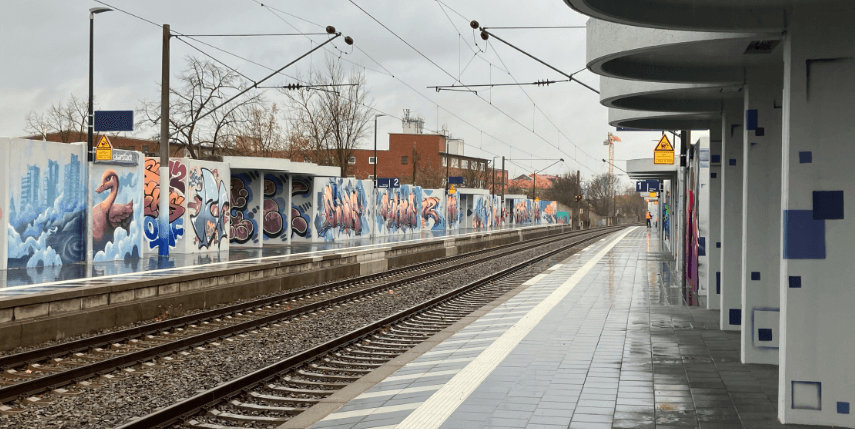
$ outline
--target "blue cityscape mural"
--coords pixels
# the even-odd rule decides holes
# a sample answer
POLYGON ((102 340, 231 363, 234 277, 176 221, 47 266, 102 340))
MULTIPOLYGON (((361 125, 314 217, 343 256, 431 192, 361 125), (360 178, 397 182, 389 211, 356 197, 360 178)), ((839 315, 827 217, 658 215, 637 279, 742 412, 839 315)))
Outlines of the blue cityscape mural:
POLYGON ((8 243, 8 253, 7 260, 9 268, 30 267, 40 267, 73 263, 83 261, 86 255, 86 206, 85 167, 81 161, 81 151, 75 146, 62 147, 55 144, 48 151, 45 142, 27 142, 10 153, 10 166, 9 177, 20 177, 19 181, 11 183, 7 231, 8 243))

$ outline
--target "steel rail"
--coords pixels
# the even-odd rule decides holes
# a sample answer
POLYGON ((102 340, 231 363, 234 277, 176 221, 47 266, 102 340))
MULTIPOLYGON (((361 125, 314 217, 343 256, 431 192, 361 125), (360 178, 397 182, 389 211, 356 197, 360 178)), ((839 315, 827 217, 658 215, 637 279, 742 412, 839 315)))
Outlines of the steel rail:
MULTIPOLYGON (((283 319, 288 319, 378 292, 402 286, 413 281, 416 276, 406 277, 324 300, 212 330, 181 338, 172 341, 72 368, 61 372, 50 373, 38 378, 27 379, 11 385, 0 387, 0 404, 46 390, 56 388, 97 375, 106 373, 150 360, 162 357, 187 349, 269 325, 283 319)), ((496 258, 539 246, 542 241, 552 240, 569 235, 582 235, 586 232, 594 232, 598 230, 583 230, 545 237, 521 246, 507 246, 515 248, 482 258, 467 261, 460 265, 453 265, 417 275, 420 279, 427 275, 436 276, 460 270, 496 258)), ((297 295, 304 295, 311 292, 303 290, 297 295)), ((371 276, 389 276, 387 272, 371 276)), ((414 266, 409 266, 403 271, 412 271, 414 266)), ((335 286, 328 284, 322 289, 328 289, 335 286)), ((281 294, 276 301, 285 299, 281 294)), ((480 252, 471 252, 464 255, 471 255, 480 252)), ((259 307, 256 302, 251 308, 259 307)), ((353 278, 345 283, 355 282, 353 278)), ((234 313, 233 309, 225 313, 234 313)), ((244 303, 241 308, 247 308, 244 303)))
MULTIPOLYGON (((308 350, 304 351, 246 375, 225 383, 165 408, 159 410, 118 427, 117 429, 161 428, 172 424, 183 417, 194 414, 215 404, 270 380, 284 372, 316 359, 328 352, 354 342, 384 327, 407 319, 412 316, 452 298, 481 286, 497 280, 568 249, 612 232, 608 231, 575 242, 519 263, 450 291, 420 304, 387 317, 308 350)), ((623 227, 613 227, 609 230, 615 230, 623 227)))
MULTIPOLYGON (((445 263, 473 256, 482 252, 508 246, 498 246, 494 248, 479 250, 437 259, 397 268, 383 272, 348 278, 303 289, 278 294, 216 309, 212 309, 201 312, 94 336, 51 346, 21 352, 0 357, 0 369, 8 369, 53 358, 108 345, 193 324, 253 308, 261 307, 284 300, 291 299, 333 288, 346 286, 352 283, 375 281, 387 276, 402 274, 408 271, 445 263)), ((552 236, 543 237, 536 240, 552 237, 566 236, 581 232, 576 230, 552 236)), ((253 279, 241 283, 253 283, 253 279)), ((595 229, 580 231, 595 231, 595 229)), ((523 243, 517 242, 510 245, 523 243)))

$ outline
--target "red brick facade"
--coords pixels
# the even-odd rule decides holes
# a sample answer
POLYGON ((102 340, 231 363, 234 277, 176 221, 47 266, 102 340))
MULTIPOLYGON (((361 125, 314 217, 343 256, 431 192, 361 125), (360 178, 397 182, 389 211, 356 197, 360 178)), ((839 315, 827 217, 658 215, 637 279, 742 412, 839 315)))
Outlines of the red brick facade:
MULTIPOLYGON (((439 173, 444 180, 446 169, 445 161, 446 136, 435 134, 402 134, 394 133, 389 135, 389 150, 377 150, 377 176, 383 178, 400 178, 403 183, 413 183, 414 171, 416 178, 416 182, 420 182, 419 176, 424 174, 439 173)), ((448 175, 470 177, 474 175, 483 176, 481 180, 485 182, 489 180, 491 168, 488 159, 479 158, 460 155, 450 155, 451 164, 448 168, 448 175)), ((369 161, 374 155, 373 149, 354 149, 349 174, 359 179, 369 179, 374 173, 374 164, 369 161)), ((496 176, 501 177, 498 171, 496 176)))

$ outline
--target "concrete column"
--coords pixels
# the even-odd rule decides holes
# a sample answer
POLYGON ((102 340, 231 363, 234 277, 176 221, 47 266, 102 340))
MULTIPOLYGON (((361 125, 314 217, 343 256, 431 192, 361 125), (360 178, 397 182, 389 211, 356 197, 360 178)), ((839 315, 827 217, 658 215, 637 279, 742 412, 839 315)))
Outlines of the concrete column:
POLYGON ((709 241, 710 215, 709 150, 709 137, 702 137, 696 142, 698 160, 697 183, 698 223, 697 227, 698 235, 698 256, 697 260, 698 292, 700 305, 705 305, 708 300, 710 286, 709 241))
POLYGON ((722 127, 712 127, 710 133, 709 205, 710 218, 709 223, 709 236, 707 240, 707 253, 709 258, 710 276, 710 286, 706 304, 708 309, 720 309, 721 302, 720 295, 721 265, 721 246, 722 238, 721 234, 722 190, 722 174, 721 170, 722 148, 722 127))
POLYGON ((851 43, 852 35, 851 17, 855 14, 855 5, 847 3, 836 8, 807 6, 788 16, 790 22, 782 46, 784 58, 782 150, 782 255, 780 272, 781 324, 778 419, 787 424, 833 425, 839 427, 855 427, 855 416, 850 406, 855 400, 855 371, 851 362, 855 351, 855 319, 852 312, 855 299, 853 248, 855 241, 855 213, 848 213, 855 205, 855 152, 851 146, 855 133, 855 44, 851 43))
POLYGON ((742 312, 743 316, 741 354, 741 362, 748 363, 778 364, 779 324, 780 243, 781 125, 782 71, 776 67, 771 69, 749 69, 746 74, 748 84, 744 88, 745 123, 743 134, 744 143, 743 158, 742 257, 742 312))
POLYGON ((720 325, 722 330, 740 330, 742 322, 741 289, 742 231, 743 141, 743 102, 726 103, 722 116, 722 193, 721 221, 722 235, 720 289, 720 325))

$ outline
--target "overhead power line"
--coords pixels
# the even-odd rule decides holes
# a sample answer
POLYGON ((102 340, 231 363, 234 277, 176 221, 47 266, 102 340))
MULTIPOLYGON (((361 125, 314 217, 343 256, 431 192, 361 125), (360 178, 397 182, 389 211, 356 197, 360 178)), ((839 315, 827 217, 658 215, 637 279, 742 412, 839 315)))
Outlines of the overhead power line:
MULTIPOLYGON (((494 84, 470 84, 466 85, 467 88, 478 87, 490 87, 513 86, 548 86, 551 84, 563 82, 570 82, 569 78, 568 80, 562 80, 558 81, 554 80, 540 80, 533 82, 500 83, 494 84)), ((457 90, 462 87, 454 85, 448 86, 428 86, 429 89, 435 89, 438 93, 442 90, 457 90)))
POLYGON ((316 35, 326 35, 326 33, 259 33, 255 34, 186 34, 183 36, 190 37, 255 37, 278 36, 293 36, 316 35))
MULTIPOLYGON (((459 79, 443 68, 416 48, 363 8, 357 4, 354 0, 347 0, 374 21, 429 62, 441 71, 456 81, 460 83, 464 89, 469 86, 459 80, 459 79)), ((475 95, 483 101, 510 119, 529 131, 549 145, 559 150, 560 152, 560 148, 550 142, 545 138, 520 122, 519 120, 508 114, 476 93, 475 95)), ((590 168, 580 163, 585 168, 593 172, 590 168)))

